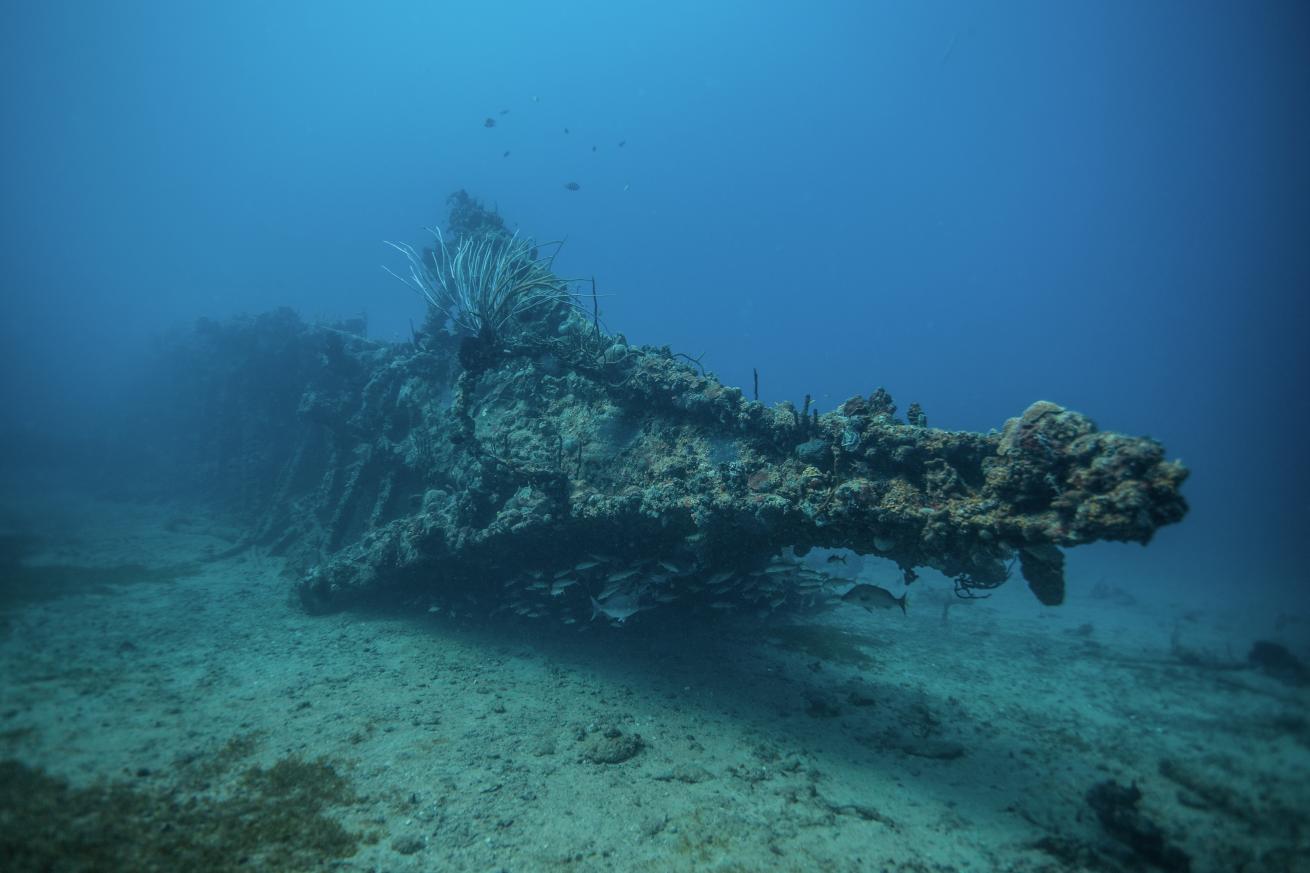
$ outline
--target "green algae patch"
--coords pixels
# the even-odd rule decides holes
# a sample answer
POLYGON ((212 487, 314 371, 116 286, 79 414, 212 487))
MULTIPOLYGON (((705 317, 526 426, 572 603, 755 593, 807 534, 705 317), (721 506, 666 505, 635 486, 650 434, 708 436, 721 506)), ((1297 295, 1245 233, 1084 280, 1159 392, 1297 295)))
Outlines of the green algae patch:
POLYGON ((200 571, 199 565, 189 564, 155 567, 138 564, 119 564, 96 566, 53 564, 29 564, 24 561, 39 541, 33 538, 17 536, 0 536, 0 609, 87 593, 111 593, 116 588, 130 585, 151 584, 169 584, 180 579, 197 575, 200 571))
POLYGON ((172 871, 181 870, 232 871, 258 869, 307 870, 327 868, 334 860, 353 856, 361 839, 324 813, 355 801, 350 785, 326 762, 286 758, 266 769, 252 767, 241 776, 237 789, 224 797, 136 787, 120 783, 79 788, 16 761, 0 761, 0 854, 9 873, 50 870, 87 871, 172 871))
POLYGON ((317 811, 326 806, 351 804, 356 799, 348 784, 325 758, 310 763, 292 756, 280 760, 269 768, 252 767, 242 776, 242 784, 247 791, 269 798, 280 804, 292 804, 317 811))
POLYGON ((233 736, 219 749, 210 755, 189 757, 182 762, 185 768, 180 775, 183 786, 193 789, 203 789, 213 781, 232 771, 239 762, 251 756, 256 752, 265 732, 256 730, 233 736))

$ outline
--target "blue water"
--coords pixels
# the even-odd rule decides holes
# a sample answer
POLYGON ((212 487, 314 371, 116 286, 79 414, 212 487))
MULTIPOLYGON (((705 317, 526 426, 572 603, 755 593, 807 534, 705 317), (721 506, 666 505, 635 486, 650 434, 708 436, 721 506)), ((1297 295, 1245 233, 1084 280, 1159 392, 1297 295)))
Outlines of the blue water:
POLYGON ((1041 397, 1081 410, 1107 428, 1156 436, 1191 467, 1191 515, 1149 547, 1078 549, 1071 558, 1071 591, 1107 573, 1136 584, 1223 598, 1304 598, 1303 543, 1310 476, 1305 456, 1310 192, 1310 8, 1303 3, 1188 2, 1143 3, 465 3, 30 3, 13 5, 0 36, 0 93, 4 105, 0 403, 6 427, 93 434, 158 331, 196 318, 293 305, 306 319, 367 313, 373 336, 406 339, 421 304, 378 268, 394 261, 383 239, 416 241, 444 215, 444 196, 464 187, 536 238, 566 238, 560 271, 598 279, 608 328, 697 356, 728 382, 747 386, 758 367, 762 400, 815 398, 821 410, 883 384, 904 407, 919 400, 933 426, 987 430, 1041 397))

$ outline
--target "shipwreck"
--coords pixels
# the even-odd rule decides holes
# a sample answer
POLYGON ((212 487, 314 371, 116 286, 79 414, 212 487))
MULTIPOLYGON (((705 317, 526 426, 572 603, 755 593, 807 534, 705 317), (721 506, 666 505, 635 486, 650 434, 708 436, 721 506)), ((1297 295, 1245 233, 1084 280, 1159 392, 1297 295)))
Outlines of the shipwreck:
POLYGON ((363 337, 362 324, 310 325, 286 310, 223 322, 205 320, 162 345, 159 372, 169 383, 169 427, 189 437, 173 454, 177 474, 242 514, 248 533, 243 541, 288 557, 300 603, 315 613, 376 601, 456 605, 463 610, 582 622, 599 615, 618 620, 639 610, 711 607, 775 610, 813 601, 823 575, 791 557, 820 546, 891 559, 911 582, 918 567, 931 567, 952 578, 961 597, 984 595, 1018 570, 1042 604, 1060 604, 1065 590, 1063 549, 1100 540, 1148 542, 1158 527, 1183 519, 1186 470, 1151 439, 1100 431, 1087 417, 1049 402, 1035 402, 992 434, 933 429, 915 404, 903 416, 881 387, 820 414, 806 402, 765 405, 665 347, 636 346, 606 329, 588 289, 555 276, 548 248, 506 231, 502 220, 462 192, 452 197, 449 223, 424 251, 402 245, 397 275, 428 301, 428 319, 407 344, 387 344, 363 337))

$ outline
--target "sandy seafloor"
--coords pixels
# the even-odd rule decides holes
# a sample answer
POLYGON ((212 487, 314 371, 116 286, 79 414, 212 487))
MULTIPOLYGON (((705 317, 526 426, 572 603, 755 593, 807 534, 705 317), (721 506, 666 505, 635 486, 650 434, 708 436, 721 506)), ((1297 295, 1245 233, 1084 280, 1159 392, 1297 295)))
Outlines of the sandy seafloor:
POLYGON ((793 624, 641 614, 624 628, 567 628, 437 613, 305 615, 293 600, 279 560, 252 550, 214 561, 239 534, 208 518, 158 504, 118 504, 67 495, 5 506, 0 534, 31 536, 26 565, 193 565, 193 574, 79 587, 65 596, 6 598, 0 618, 0 754, 80 788, 117 784, 133 795, 165 800, 143 827, 154 834, 197 825, 196 814, 174 824, 160 808, 217 816, 282 760, 328 768, 344 789, 320 805, 293 791, 279 802, 307 804, 352 836, 346 857, 249 853, 244 868, 379 871, 677 870, 1000 871, 1149 869, 1107 837, 1085 800, 1090 787, 1108 778, 1141 788, 1141 808, 1201 871, 1310 870, 1310 736, 1306 691, 1236 666, 1256 637, 1305 632, 1304 616, 1254 616, 1102 586, 1095 598, 1082 586, 1061 609, 1038 608, 1017 581, 991 601, 943 608, 949 589, 911 590, 909 615, 843 606, 793 624))

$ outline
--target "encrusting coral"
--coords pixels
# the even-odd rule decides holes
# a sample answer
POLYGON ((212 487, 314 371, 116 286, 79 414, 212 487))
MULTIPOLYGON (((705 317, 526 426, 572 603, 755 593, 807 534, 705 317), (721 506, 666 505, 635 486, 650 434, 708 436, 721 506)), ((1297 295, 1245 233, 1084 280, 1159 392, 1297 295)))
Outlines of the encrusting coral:
MULTIPOLYGON (((200 417, 211 426, 200 446, 207 486, 240 500, 253 521, 251 540, 289 554, 302 572, 295 585, 306 608, 319 612, 382 596, 583 622, 613 596, 647 609, 680 603, 777 609, 814 599, 813 571, 778 558, 784 549, 843 548, 892 559, 912 581, 916 566, 934 567, 954 579, 961 595, 975 595, 1004 582, 1015 559, 1041 602, 1058 604, 1064 597, 1063 548, 1100 540, 1148 542, 1158 527, 1181 520, 1187 508, 1179 489, 1188 472, 1153 440, 1099 431, 1087 417, 1048 402, 1036 402, 994 434, 932 429, 916 403, 904 422, 886 390, 851 398, 826 414, 752 401, 665 347, 637 347, 603 330, 597 315, 558 296, 565 283, 535 274, 523 301, 500 303, 515 330, 444 330, 459 314, 442 308, 409 345, 386 345, 302 323, 286 312, 222 325, 210 322, 166 350, 174 373, 227 374, 227 384, 183 385, 174 426, 194 429, 200 417), (238 451, 249 463, 218 478, 214 455, 238 451), (253 377, 272 368, 283 375, 268 385, 253 377)), ((450 228, 475 228, 469 243, 511 255, 524 245, 466 195, 454 197, 450 228)))

